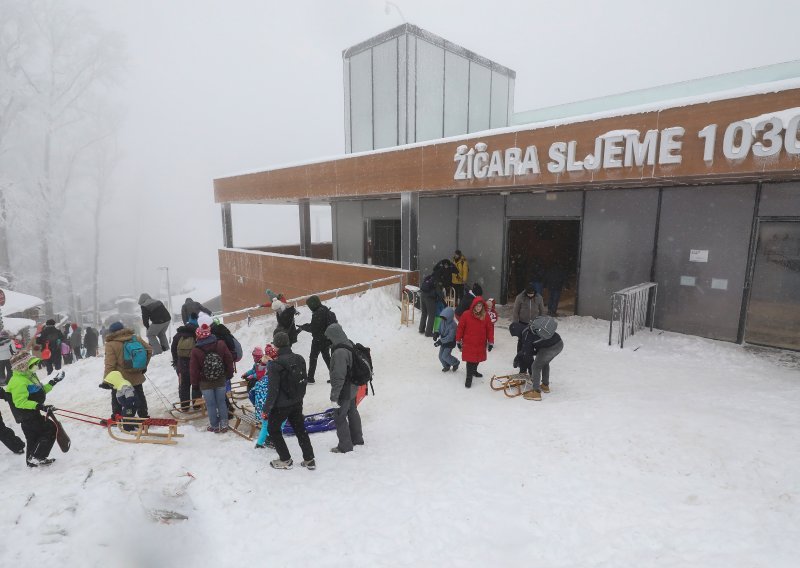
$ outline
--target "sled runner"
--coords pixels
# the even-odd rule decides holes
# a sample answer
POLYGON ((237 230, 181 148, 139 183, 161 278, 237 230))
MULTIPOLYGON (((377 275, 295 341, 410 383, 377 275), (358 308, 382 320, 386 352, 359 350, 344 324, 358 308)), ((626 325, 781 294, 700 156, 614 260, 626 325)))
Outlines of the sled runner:
POLYGON ((160 418, 119 417, 114 421, 109 421, 107 428, 109 434, 114 440, 130 443, 146 443, 170 445, 177 444, 176 437, 183 437, 183 434, 179 434, 177 429, 178 421, 174 419, 160 418), (150 428, 161 427, 167 428, 167 432, 151 432, 150 428))
POLYGON ((445 288, 445 296, 444 300, 447 307, 456 308, 456 292, 453 287, 445 288))
POLYGON ((229 393, 231 399, 235 400, 248 399, 247 380, 241 379, 242 380, 231 381, 231 389, 229 393))
POLYGON ((234 414, 233 418, 229 419, 228 425, 236 434, 250 441, 254 440, 261 427, 261 422, 255 418, 252 414, 243 412, 242 414, 234 414))
POLYGON ((69 451, 71 444, 71 440, 64 430, 59 420, 54 415, 52 410, 49 410, 46 415, 46 419, 52 423, 56 430, 56 441, 63 454, 69 451))
POLYGON ((401 318, 401 325, 412 325, 415 321, 415 316, 416 312, 415 307, 415 303, 419 290, 417 286, 407 285, 404 289, 402 293, 401 318))
POLYGON ((519 396, 523 394, 523 388, 527 380, 528 374, 518 373, 519 374, 494 376, 491 378, 490 385, 493 391, 503 391, 506 396, 511 398, 519 396))
POLYGON ((170 413, 174 419, 179 421, 184 422, 206 417, 207 415, 207 411, 204 399, 198 398, 190 401, 173 403, 170 413))

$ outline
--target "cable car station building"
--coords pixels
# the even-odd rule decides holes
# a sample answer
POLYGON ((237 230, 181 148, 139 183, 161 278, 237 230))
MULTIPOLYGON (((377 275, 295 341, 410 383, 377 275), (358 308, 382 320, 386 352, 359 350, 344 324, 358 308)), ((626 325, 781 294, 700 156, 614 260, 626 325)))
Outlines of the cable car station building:
POLYGON ((509 303, 528 280, 531 263, 561 266, 569 276, 559 313, 609 318, 611 293, 641 282, 657 282, 656 328, 720 339, 800 350, 800 62, 792 62, 699 80, 527 112, 513 112, 515 72, 407 23, 344 51, 346 155, 214 180, 215 200, 222 205, 224 244, 219 253, 223 308, 227 311, 263 303, 266 287, 294 297, 395 275, 411 283, 459 248, 470 261, 470 282, 480 282, 487 296, 509 303), (298 205, 302 240, 296 247, 234 248, 230 204, 293 203, 298 205), (310 243, 309 205, 331 205, 333 243, 310 243))

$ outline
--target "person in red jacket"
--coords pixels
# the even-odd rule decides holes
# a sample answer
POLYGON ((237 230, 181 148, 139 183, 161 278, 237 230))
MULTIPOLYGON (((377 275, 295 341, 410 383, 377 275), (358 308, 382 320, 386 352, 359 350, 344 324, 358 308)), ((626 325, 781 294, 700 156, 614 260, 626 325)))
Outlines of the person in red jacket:
POLYGON ((226 382, 234 375, 234 365, 233 356, 224 341, 220 340, 211 333, 210 326, 205 322, 195 331, 196 343, 191 352, 189 366, 190 382, 193 387, 199 387, 206 403, 206 407, 210 424, 207 428, 208 432, 224 433, 228 431, 228 414, 226 392, 226 382))
POLYGON ((492 351, 494 339, 494 326, 486 312, 485 305, 482 297, 478 296, 471 303, 470 310, 463 313, 459 321, 456 336, 457 345, 462 352, 462 359, 466 364, 467 373, 465 387, 470 389, 473 377, 483 377, 477 370, 479 363, 487 359, 487 350, 492 351))

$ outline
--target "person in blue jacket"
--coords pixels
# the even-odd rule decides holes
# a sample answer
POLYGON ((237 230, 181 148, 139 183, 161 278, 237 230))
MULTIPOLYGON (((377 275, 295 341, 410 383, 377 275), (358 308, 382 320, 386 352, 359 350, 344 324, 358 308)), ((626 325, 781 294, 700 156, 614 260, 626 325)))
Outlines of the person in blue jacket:
POLYGON ((460 361, 452 355, 452 350, 456 345, 456 335, 458 323, 455 320, 455 314, 454 309, 450 307, 446 307, 440 314, 441 320, 439 330, 434 336, 435 341, 434 345, 439 347, 439 359, 442 365, 442 372, 453 371, 457 371, 460 361))

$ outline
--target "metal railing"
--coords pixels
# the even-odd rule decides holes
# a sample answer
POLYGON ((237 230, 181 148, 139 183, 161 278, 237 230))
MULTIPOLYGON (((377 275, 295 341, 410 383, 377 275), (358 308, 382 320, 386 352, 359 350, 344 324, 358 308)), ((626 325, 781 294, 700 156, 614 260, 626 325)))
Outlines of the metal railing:
POLYGON ((613 293, 611 297, 611 314, 609 332, 609 347, 613 343, 615 322, 617 323, 616 341, 623 349, 625 340, 647 325, 648 315, 650 323, 649 325, 651 333, 653 329, 657 292, 657 283, 648 282, 626 288, 613 293))
MULTIPOLYGON (((318 296, 322 300, 338 297, 340 295, 349 295, 341 293, 360 289, 369 290, 375 287, 382 287, 390 285, 396 282, 402 288, 403 280, 408 276, 405 274, 399 274, 391 276, 355 284, 288 299, 284 303, 297 307, 299 303, 304 302, 313 295, 318 296)), ((247 324, 249 327, 251 320, 268 316, 271 312, 256 315, 252 315, 253 311, 270 309, 262 305, 258 305, 229 312, 222 313, 217 316, 224 320, 225 317, 240 315, 246 315, 247 324)))

